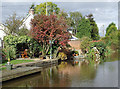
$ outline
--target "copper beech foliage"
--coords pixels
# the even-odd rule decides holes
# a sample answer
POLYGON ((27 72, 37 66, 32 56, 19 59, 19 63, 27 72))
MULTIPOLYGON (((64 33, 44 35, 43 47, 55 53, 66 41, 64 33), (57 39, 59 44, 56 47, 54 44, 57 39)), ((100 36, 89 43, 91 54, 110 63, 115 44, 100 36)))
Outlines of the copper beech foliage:
POLYGON ((52 41, 54 40, 54 44, 59 44, 63 46, 67 46, 66 45, 69 40, 70 36, 70 34, 67 30, 67 26, 64 20, 65 19, 59 18, 58 20, 57 16, 53 15, 45 16, 47 15, 36 15, 32 21, 31 20, 32 27, 30 31, 31 36, 35 39, 40 43, 45 46, 45 45, 49 45, 49 40, 53 40, 52 41))

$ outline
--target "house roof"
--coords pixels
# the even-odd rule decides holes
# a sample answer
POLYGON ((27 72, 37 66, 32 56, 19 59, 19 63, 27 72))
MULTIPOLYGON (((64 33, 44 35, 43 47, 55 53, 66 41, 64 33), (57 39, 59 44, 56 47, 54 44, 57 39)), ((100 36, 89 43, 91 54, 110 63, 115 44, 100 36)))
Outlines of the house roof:
POLYGON ((72 38, 69 40, 78 40, 78 38, 72 35, 72 38))
POLYGON ((18 28, 20 29, 24 27, 26 27, 29 31, 31 27, 31 22, 30 24, 31 21, 34 17, 34 15, 29 13, 25 19, 23 20, 23 24, 18 28))

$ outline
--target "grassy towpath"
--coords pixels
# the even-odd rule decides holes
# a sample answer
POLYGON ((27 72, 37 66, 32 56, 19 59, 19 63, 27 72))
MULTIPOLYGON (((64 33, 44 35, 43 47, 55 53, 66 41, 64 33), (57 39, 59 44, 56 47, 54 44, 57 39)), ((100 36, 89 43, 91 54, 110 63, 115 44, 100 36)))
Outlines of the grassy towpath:
MULTIPOLYGON (((25 63, 34 62, 34 60, 11 60, 10 63, 14 65, 19 64, 25 63)), ((5 68, 6 70, 6 66, 5 66, 7 63, 7 61, 3 62, 5 63, 0 64, 0 69, 4 70, 5 68)))

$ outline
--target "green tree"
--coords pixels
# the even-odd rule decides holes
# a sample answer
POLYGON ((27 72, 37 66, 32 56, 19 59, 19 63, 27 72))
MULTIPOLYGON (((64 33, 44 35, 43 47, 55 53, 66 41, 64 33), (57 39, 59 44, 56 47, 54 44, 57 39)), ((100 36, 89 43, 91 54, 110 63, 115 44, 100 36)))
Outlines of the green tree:
POLYGON ((15 12, 12 16, 11 16, 6 20, 4 26, 5 24, 5 27, 9 28, 7 29, 3 29, 3 30, 6 34, 11 35, 9 34, 16 35, 18 33, 20 25, 21 25, 22 21, 22 20, 19 16, 18 18, 15 12))
POLYGON ((94 19, 93 14, 91 14, 87 15, 87 16, 90 22, 91 28, 91 38, 94 40, 99 40, 100 36, 99 35, 99 31, 96 23, 94 19))
POLYGON ((115 26, 115 23, 111 22, 113 23, 110 23, 108 27, 106 28, 106 32, 107 32, 109 28, 113 25, 115 26))
POLYGON ((66 21, 68 17, 68 13, 63 10, 61 10, 57 16, 59 17, 57 18, 63 17, 66 21))
POLYGON ((77 27, 79 23, 79 22, 82 18, 82 14, 79 12, 70 12, 69 15, 70 13, 70 18, 68 18, 68 22, 69 26, 74 28, 76 30, 72 32, 75 34, 77 33, 77 27))
POLYGON ((61 9, 57 7, 57 5, 51 2, 45 2, 46 3, 42 3, 36 6, 35 7, 35 13, 37 14, 41 14, 45 15, 46 13, 46 5, 47 7, 47 14, 49 15, 55 13, 55 14, 59 14, 60 10, 61 9), (45 4, 47 3, 47 5, 45 4))
POLYGON ((89 46, 91 39, 88 37, 83 37, 82 36, 81 41, 80 47, 83 53, 85 53, 87 49, 89 46))
POLYGON ((90 21, 87 19, 84 18, 86 17, 82 18, 79 22, 77 29, 77 36, 78 38, 82 38, 82 37, 86 36, 90 38, 91 38, 91 30, 90 21))
POLYGON ((116 26, 112 21, 111 25, 110 23, 106 30, 106 35, 104 36, 109 36, 113 31, 117 31, 117 27, 116 26))
POLYGON ((19 30, 17 34, 19 36, 23 36, 28 35, 29 31, 29 30, 24 27, 20 29, 19 30))

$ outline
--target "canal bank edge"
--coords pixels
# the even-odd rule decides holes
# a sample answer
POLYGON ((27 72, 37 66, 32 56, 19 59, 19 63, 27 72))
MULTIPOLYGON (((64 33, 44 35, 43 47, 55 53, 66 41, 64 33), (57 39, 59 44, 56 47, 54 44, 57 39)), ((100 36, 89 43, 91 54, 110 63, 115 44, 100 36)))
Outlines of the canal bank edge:
POLYGON ((1 82, 13 79, 24 76, 39 72, 41 72, 43 68, 42 67, 46 66, 47 64, 47 66, 55 64, 58 64, 58 59, 44 59, 46 60, 34 61, 36 62, 26 63, 12 66, 15 68, 12 70, 3 70, 2 72, 2 76, 0 78, 0 82, 1 82))

